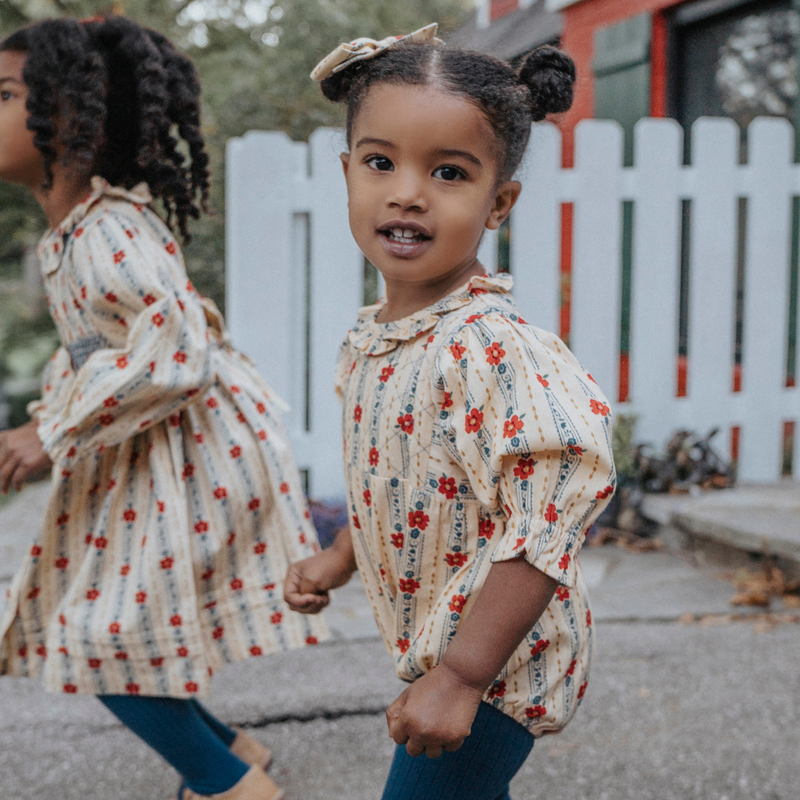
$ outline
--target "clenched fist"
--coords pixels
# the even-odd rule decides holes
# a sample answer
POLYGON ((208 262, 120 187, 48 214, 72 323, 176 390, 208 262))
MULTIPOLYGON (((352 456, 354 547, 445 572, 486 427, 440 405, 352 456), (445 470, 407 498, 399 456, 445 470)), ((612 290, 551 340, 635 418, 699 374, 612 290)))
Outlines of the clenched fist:
POLYGON ((33 421, 23 426, 0 433, 0 491, 6 495, 11 487, 18 492, 25 483, 46 477, 52 467, 52 461, 44 450, 37 433, 37 423, 33 421))

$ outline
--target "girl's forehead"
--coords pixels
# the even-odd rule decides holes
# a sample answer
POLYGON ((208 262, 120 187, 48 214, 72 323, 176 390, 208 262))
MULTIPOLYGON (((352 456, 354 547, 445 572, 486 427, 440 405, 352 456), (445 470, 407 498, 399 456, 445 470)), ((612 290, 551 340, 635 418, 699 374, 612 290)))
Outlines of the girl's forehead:
POLYGON ((369 89, 353 124, 352 135, 352 146, 357 148, 362 139, 390 141, 393 145, 436 150, 479 150, 483 158, 495 158, 497 146, 496 137, 485 115, 474 102, 436 86, 377 84, 369 89))
POLYGON ((16 51, 0 51, 0 80, 7 79, 12 79, 18 81, 22 81, 22 77, 26 54, 16 51))

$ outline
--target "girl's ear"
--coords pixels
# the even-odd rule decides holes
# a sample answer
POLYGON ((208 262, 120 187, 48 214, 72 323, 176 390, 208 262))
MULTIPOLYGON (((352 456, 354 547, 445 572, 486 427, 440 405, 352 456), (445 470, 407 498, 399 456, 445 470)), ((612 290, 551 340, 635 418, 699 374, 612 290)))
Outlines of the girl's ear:
POLYGON ((516 202, 521 192, 521 183, 517 181, 505 181, 498 186, 489 215, 486 222, 486 228, 490 230, 497 230, 503 222, 508 216, 516 202))
POLYGON ((349 165, 350 153, 344 152, 339 155, 341 160, 345 179, 347 179, 349 165))

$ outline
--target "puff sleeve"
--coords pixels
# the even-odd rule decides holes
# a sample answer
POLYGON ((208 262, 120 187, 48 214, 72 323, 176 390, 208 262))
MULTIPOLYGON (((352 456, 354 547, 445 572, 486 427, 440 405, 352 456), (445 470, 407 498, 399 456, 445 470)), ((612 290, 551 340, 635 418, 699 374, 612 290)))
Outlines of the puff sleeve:
POLYGON ((615 477, 610 435, 610 408, 605 398, 565 345, 555 336, 496 314, 476 317, 444 337, 435 360, 434 389, 442 393, 442 425, 445 447, 466 473, 475 495, 483 505, 506 515, 505 530, 492 555, 493 562, 524 556, 532 565, 565 586, 574 586, 577 578, 575 557, 587 529, 614 493, 615 477))
MULTIPOLYGON (((206 317, 199 297, 188 284, 178 249, 171 237, 164 243, 150 230, 139 231, 140 218, 117 211, 104 214, 85 229, 76 229, 70 260, 60 267, 72 283, 85 328, 107 344, 91 353, 83 364, 65 378, 60 390, 33 409, 39 422, 38 434, 54 463, 71 463, 100 448, 116 445, 183 408, 213 381, 206 317)), ((54 366, 63 366, 63 355, 54 366)))

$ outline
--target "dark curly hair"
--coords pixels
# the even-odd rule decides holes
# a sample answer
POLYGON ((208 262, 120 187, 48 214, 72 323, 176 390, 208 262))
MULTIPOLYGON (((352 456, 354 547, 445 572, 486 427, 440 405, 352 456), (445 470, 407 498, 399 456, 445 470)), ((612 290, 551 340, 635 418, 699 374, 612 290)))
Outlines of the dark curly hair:
POLYGON ((61 144, 61 161, 84 175, 100 175, 111 184, 130 188, 145 180, 154 196, 162 201, 170 225, 174 216, 184 241, 190 240, 186 222, 207 209, 209 186, 209 161, 201 131, 200 112, 200 87, 196 69, 188 58, 177 52, 166 37, 120 15, 83 21, 67 18, 41 21, 20 30, 0 42, 0 50, 26 54, 23 78, 29 90, 27 127, 34 132, 34 143, 43 156, 45 175, 43 189, 53 186, 52 166, 60 158, 55 143, 61 144), (179 139, 171 133, 174 128, 187 145, 190 160, 179 150, 179 139))
POLYGON ((473 102, 485 115, 502 147, 502 155, 498 178, 502 181, 510 178, 519 166, 529 139, 531 122, 542 120, 549 114, 568 110, 572 104, 575 67, 571 58, 557 48, 545 46, 531 52, 516 71, 507 63, 486 54, 421 43, 406 42, 383 52, 374 58, 357 62, 323 80, 320 87, 329 100, 347 103, 347 140, 349 145, 354 122, 362 103, 371 87, 379 83, 426 85, 437 87, 473 102))

